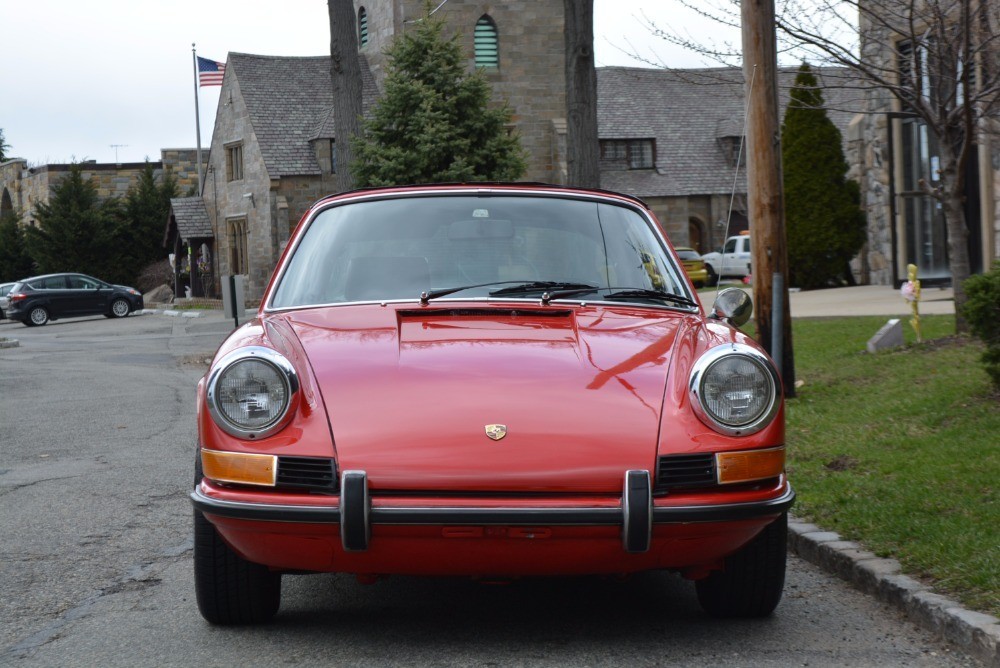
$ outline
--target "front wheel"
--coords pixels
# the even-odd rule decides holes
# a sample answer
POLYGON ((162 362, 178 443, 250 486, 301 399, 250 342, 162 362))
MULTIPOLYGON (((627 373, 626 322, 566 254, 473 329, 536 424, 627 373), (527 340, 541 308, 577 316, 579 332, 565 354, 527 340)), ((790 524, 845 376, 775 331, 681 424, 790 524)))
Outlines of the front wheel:
POLYGON ((37 306, 31 309, 25 322, 26 326, 44 326, 49 320, 49 315, 47 309, 41 306, 37 306))
POLYGON ((706 578, 695 583, 699 602, 705 611, 716 617, 738 617, 747 618, 768 616, 774 610, 781 598, 785 576, 787 549, 787 513, 784 513, 741 549, 725 559, 724 571, 714 572, 706 578))
POLYGON ((266 622, 272 618, 280 606, 281 574, 270 571, 267 567, 243 559, 224 542, 213 525, 205 518, 202 512, 195 510, 194 515, 194 574, 196 597, 199 610, 203 617, 212 624, 227 625, 256 624, 266 622))
MULTIPOLYGON (((253 624, 268 621, 277 611, 280 605, 281 575, 272 572, 264 566, 244 560, 224 542, 213 525, 204 516, 202 512, 194 510, 194 561, 196 598, 200 613, 210 623, 222 625, 253 624)), ((194 486, 198 486, 204 478, 200 453, 195 460, 194 486)))
POLYGON ((117 318, 121 318, 125 317, 129 314, 131 309, 128 301, 122 298, 120 298, 113 301, 111 305, 111 315, 117 318))

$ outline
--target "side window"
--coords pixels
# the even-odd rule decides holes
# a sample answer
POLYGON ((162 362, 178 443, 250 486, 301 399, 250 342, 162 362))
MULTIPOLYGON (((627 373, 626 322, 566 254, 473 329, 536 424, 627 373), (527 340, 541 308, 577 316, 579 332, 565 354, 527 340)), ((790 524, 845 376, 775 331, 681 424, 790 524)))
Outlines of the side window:
POLYGON ((226 146, 226 167, 227 181, 235 181, 243 179, 243 147, 242 142, 238 143, 232 144, 226 146))
POLYGON ((736 250, 736 246, 738 239, 729 239, 724 246, 723 253, 729 254, 730 253, 734 253, 736 250))

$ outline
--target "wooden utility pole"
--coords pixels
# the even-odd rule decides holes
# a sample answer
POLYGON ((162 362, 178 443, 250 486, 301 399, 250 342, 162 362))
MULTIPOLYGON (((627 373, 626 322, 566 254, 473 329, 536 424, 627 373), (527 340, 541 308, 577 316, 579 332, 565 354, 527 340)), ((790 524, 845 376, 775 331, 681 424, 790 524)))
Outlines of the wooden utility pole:
POLYGON ((331 80, 333 95, 333 108, 335 132, 335 144, 331 145, 331 158, 335 173, 336 191, 343 192, 354 188, 354 179, 349 167, 353 161, 353 151, 351 140, 360 133, 362 110, 362 76, 358 53, 357 20, 352 0, 328 0, 328 9, 331 38, 331 80))
POLYGON ((593 0, 564 0, 565 18, 565 57, 567 124, 567 185, 595 188, 600 187, 596 76, 593 45, 594 38, 593 19, 593 0))
POLYGON ((792 347, 791 324, 787 285, 788 267, 785 225, 777 85, 777 65, 774 0, 741 0, 743 55, 748 114, 746 139, 748 211, 750 221, 752 272, 754 290, 755 320, 758 341, 775 357, 773 319, 780 314, 781 342, 780 359, 774 359, 780 366, 786 396, 794 396, 794 360, 792 347), (773 291, 775 274, 782 277, 777 294, 773 291))

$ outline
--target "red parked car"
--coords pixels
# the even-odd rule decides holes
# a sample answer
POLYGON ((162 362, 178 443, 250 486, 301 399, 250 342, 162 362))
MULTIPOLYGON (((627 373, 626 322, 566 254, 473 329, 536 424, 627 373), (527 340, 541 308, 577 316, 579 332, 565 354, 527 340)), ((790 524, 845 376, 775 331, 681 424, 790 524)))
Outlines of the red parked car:
POLYGON ((775 609, 783 591, 787 511, 795 497, 784 472, 784 415, 780 379, 766 353, 736 328, 750 317, 749 297, 741 290, 722 291, 710 315, 704 312, 674 252, 649 208, 637 198, 608 192, 535 185, 470 184, 387 188, 344 193, 317 202, 301 221, 271 279, 256 317, 224 342, 198 388, 198 447, 194 490, 195 580, 199 610, 210 623, 260 623, 277 613, 283 573, 344 572, 368 579, 391 574, 502 577, 566 574, 626 574, 654 569, 671 569, 694 581, 702 607, 715 616, 763 616, 775 609))

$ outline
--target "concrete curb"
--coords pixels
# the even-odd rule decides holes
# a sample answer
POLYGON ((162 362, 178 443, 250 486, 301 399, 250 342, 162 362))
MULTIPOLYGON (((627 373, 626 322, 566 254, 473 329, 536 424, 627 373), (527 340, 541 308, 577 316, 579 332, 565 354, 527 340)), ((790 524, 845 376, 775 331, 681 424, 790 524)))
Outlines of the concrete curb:
POLYGON ((186 310, 182 311, 178 310, 165 310, 161 312, 164 315, 175 317, 198 318, 203 317, 203 313, 200 311, 192 311, 186 310))
POLYGON ((789 549, 803 559, 839 576, 862 591, 895 608, 919 626, 958 646, 974 658, 993 668, 1000 668, 1000 619, 964 608, 958 603, 936 593, 929 587, 901 573, 897 560, 880 558, 853 542, 841 540, 839 534, 822 530, 817 526, 790 518, 788 539, 789 549))

